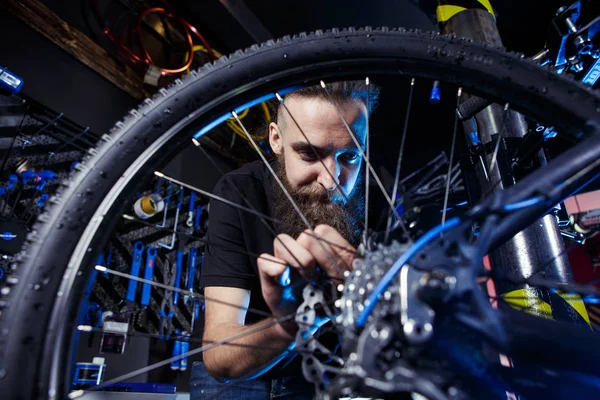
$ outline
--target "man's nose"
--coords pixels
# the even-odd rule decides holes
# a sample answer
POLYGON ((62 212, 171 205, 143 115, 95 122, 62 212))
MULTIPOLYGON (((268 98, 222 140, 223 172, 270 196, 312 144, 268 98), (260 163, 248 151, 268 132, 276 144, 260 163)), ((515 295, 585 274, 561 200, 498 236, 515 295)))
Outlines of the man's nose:
POLYGON ((326 190, 331 191, 336 189, 340 183, 339 177, 340 175, 340 167, 338 162, 332 157, 327 158, 322 160, 321 170, 318 177, 317 182, 323 186, 326 190))

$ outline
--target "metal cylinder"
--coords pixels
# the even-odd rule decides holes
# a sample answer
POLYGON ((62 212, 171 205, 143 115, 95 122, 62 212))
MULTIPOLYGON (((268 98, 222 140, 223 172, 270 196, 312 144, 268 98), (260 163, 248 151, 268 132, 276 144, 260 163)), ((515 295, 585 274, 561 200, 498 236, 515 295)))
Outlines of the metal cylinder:
MULTIPOLYGON (((508 279, 497 279, 496 284, 499 295, 511 294, 521 300, 508 301, 510 305, 524 307, 526 311, 547 317, 584 323, 589 323, 585 309, 581 310, 583 304, 576 303, 578 299, 554 296, 554 292, 507 281, 518 282, 538 275, 561 282, 572 282, 572 274, 565 248, 556 220, 553 215, 547 215, 515 236, 490 254, 490 262, 496 277, 508 279)), ((492 104, 475 116, 478 135, 482 146, 486 149, 485 154, 479 156, 479 162, 473 162, 482 197, 516 183, 510 161, 511 154, 506 143, 509 138, 523 138, 528 131, 527 123, 523 116, 498 104, 492 104)), ((485 42, 497 46, 503 46, 493 15, 489 12, 479 9, 468 9, 457 14, 441 25, 442 32, 485 42)))

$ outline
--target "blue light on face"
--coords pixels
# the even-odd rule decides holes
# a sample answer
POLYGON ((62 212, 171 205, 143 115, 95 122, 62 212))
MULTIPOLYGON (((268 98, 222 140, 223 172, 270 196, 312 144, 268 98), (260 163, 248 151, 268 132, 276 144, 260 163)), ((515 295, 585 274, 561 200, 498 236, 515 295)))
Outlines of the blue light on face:
MULTIPOLYGON (((232 116, 230 112, 224 115, 211 122, 202 128, 193 136, 196 140, 228 119, 232 116)), ((275 93, 271 93, 266 95, 262 96, 244 104, 232 110, 236 113, 240 113, 246 109, 252 107, 256 105, 275 98, 275 93)), ((301 87, 293 87, 291 88, 284 89, 278 92, 280 95, 284 95, 288 93, 296 90, 301 87)))

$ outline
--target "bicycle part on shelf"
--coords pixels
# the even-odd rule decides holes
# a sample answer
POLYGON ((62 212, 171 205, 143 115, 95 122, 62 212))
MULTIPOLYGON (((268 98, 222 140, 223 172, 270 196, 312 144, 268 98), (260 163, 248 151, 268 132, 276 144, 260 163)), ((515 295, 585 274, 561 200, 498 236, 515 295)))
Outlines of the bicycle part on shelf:
POLYGON ((100 353, 108 353, 123 354, 125 351, 127 343, 127 336, 129 328, 129 321, 116 314, 111 313, 113 312, 103 312, 102 329, 102 335, 100 345, 100 353))
POLYGON ((136 216, 142 219, 148 219, 161 212, 165 207, 165 202, 161 196, 157 193, 153 193, 153 194, 141 197, 134 203, 133 210, 136 216))
POLYGON ((176 370, 183 371, 187 370, 187 354, 189 350, 190 336, 187 332, 177 329, 175 332, 177 338, 174 342, 172 354, 173 361, 171 362, 170 367, 172 370, 176 370))
POLYGON ((20 176, 22 172, 27 171, 30 169, 30 163, 28 159, 24 158, 24 159, 19 160, 15 166, 14 169, 15 174, 16 174, 20 176))
MULTIPOLYGON (((153 247, 148 247, 146 253, 146 262, 144 272, 144 279, 149 281, 153 280, 154 270, 155 263, 157 255, 157 249, 153 247)), ((150 304, 151 290, 152 286, 148 283, 144 283, 142 287, 142 291, 140 303, 142 307, 146 307, 150 304)))

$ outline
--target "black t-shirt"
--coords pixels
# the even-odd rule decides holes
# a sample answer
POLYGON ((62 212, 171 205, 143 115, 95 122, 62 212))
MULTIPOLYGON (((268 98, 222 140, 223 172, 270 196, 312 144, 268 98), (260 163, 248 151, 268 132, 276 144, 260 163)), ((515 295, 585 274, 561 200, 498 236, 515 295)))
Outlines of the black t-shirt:
MULTIPOLYGON (((211 200, 207 238, 207 247, 205 251, 200 283, 202 287, 217 286, 240 288, 252 291, 249 308, 267 313, 271 313, 262 297, 256 259, 262 253, 272 254, 274 236, 259 216, 234 207, 221 201, 211 200)), ((239 169, 224 175, 214 188, 213 193, 234 203, 254 210, 265 215, 272 217, 272 207, 269 197, 270 190, 276 182, 263 162, 257 161, 245 165, 239 169)), ((301 375, 301 357, 293 355, 283 360, 259 379, 270 379, 282 376, 301 375)), ((267 318, 248 309, 245 324, 251 324, 267 318)))

